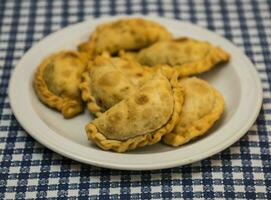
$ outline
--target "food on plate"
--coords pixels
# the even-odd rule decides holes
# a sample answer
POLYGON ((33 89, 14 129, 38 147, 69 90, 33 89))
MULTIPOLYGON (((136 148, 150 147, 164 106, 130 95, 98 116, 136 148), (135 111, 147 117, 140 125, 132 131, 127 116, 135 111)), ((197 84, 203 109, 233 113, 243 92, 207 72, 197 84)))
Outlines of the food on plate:
POLYGON ((71 118, 82 112, 85 104, 90 112, 94 114, 95 119, 86 124, 86 132, 89 140, 91 140, 104 150, 112 150, 118 152, 123 152, 147 145, 155 144, 161 140, 166 144, 176 147, 184 144, 205 134, 222 115, 224 108, 224 98, 218 91, 205 81, 195 77, 188 78, 192 75, 196 75, 209 70, 218 64, 229 61, 230 55, 222 49, 207 42, 189 38, 183 38, 173 39, 171 34, 164 27, 153 21, 137 18, 128 18, 98 25, 87 41, 78 45, 78 51, 65 50, 51 55, 43 60, 36 72, 33 83, 37 95, 44 104, 61 112, 64 118, 71 118))
POLYGON ((167 134, 163 138, 163 142, 169 145, 174 146, 179 146, 184 144, 206 133, 220 117, 222 115, 224 107, 224 100, 222 95, 215 89, 209 84, 205 81, 198 78, 192 77, 194 78, 185 78, 180 80, 179 82, 182 86, 184 90, 184 102, 180 116, 179 120, 173 131, 167 134))
MULTIPOLYGON (((230 58, 229 54, 220 48, 214 46, 207 42, 197 40, 189 38, 180 38, 169 41, 160 41, 136 53, 135 52, 127 53, 126 57, 133 58, 143 65, 153 66, 162 65, 168 65, 175 68, 178 71, 180 76, 188 76, 202 73, 209 70, 218 64, 218 63, 227 62, 230 58)), ((125 53, 122 52, 122 57, 125 57, 125 53)))
POLYGON ((127 19, 122 19, 115 21, 99 25, 93 33, 91 33, 90 38, 85 42, 81 43, 78 47, 79 50, 87 52, 92 55, 96 55, 101 53, 107 51, 112 54, 116 53, 120 50, 137 50, 148 46, 158 41, 168 40, 172 38, 171 33, 167 31, 164 27, 157 23, 149 20, 138 18, 131 18, 127 19))
POLYGON ((131 95, 112 107, 97 118, 90 122, 86 127, 86 131, 89 139, 95 142, 100 147, 105 150, 113 150, 117 152, 125 152, 125 151, 152 144, 159 142, 162 136, 172 130, 178 120, 183 102, 183 91, 177 80, 177 73, 173 74, 172 77, 167 77, 161 72, 159 72, 143 85, 135 92, 131 95))
POLYGON ((87 104, 88 110, 98 116, 100 114, 130 95, 134 93, 135 90, 149 79, 151 78, 155 70, 151 68, 142 66, 136 62, 116 57, 111 57, 108 53, 104 53, 100 56, 97 56, 93 62, 89 62, 86 72, 83 73, 80 88, 82 92, 82 98, 87 104))
POLYGON ((57 110, 62 113, 65 118, 69 118, 73 117, 79 113, 83 110, 79 86, 81 79, 81 75, 85 68, 87 62, 87 58, 83 55, 75 51, 62 51, 51 55, 43 60, 39 66, 36 72, 33 83, 37 95, 42 102, 48 106, 57 110))

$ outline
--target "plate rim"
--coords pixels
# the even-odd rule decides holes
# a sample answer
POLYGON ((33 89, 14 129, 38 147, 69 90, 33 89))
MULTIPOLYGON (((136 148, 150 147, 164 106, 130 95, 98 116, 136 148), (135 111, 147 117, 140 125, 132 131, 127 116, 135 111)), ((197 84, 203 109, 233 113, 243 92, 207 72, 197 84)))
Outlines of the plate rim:
POLYGON ((69 152, 53 145, 48 142, 41 139, 38 135, 34 134, 25 122, 21 117, 17 110, 15 97, 13 99, 14 93, 14 88, 16 73, 18 72, 18 68, 21 64, 23 59, 32 51, 34 47, 38 46, 42 41, 47 40, 54 34, 68 30, 72 26, 79 26, 88 21, 91 20, 95 21, 96 24, 106 21, 111 21, 119 18, 126 17, 140 17, 148 19, 164 20, 173 21, 190 26, 202 29, 216 35, 221 39, 228 42, 236 48, 236 46, 229 41, 218 34, 217 33, 204 28, 198 25, 170 18, 163 17, 154 15, 119 15, 114 17, 108 16, 97 18, 89 18, 81 22, 74 24, 68 26, 51 33, 45 37, 44 37, 30 48, 22 57, 12 72, 11 77, 9 81, 8 94, 9 100, 11 107, 13 113, 16 118, 25 131, 41 144, 59 154, 77 161, 101 167, 116 169, 129 170, 148 170, 161 169, 173 167, 180 166, 201 160, 211 156, 225 149, 241 138, 249 129, 255 121, 260 111, 261 105, 262 105, 263 93, 261 82, 257 70, 247 56, 239 49, 240 53, 243 54, 245 59, 244 62, 251 66, 250 70, 252 74, 255 84, 257 95, 256 104, 249 122, 239 130, 239 134, 235 134, 235 138, 224 142, 223 145, 220 144, 213 147, 206 152, 204 152, 182 162, 178 161, 174 161, 170 163, 158 164, 139 166, 127 165, 107 163, 90 160, 87 160, 71 152, 69 152))

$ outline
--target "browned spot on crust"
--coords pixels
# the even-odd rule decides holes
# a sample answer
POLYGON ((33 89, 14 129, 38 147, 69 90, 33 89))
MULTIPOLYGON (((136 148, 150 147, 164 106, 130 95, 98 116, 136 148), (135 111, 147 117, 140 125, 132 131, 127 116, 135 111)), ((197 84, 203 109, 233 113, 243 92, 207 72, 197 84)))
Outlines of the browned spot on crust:
POLYGON ((103 105, 103 103, 101 99, 100 98, 96 98, 98 99, 96 100, 98 105, 103 105))
POLYGON ((130 30, 131 35, 135 35, 136 34, 135 30, 130 30))
POLYGON ((149 100, 147 96, 143 94, 144 95, 141 95, 137 97, 136 96, 135 102, 140 105, 142 105, 146 104, 149 100))
POLYGON ((136 73, 137 78, 138 77, 142 77, 143 75, 143 74, 139 72, 140 73, 136 73))
POLYGON ((127 86, 125 87, 120 89, 120 91, 125 91, 129 90, 129 87, 127 86))
POLYGON ((122 99, 122 97, 117 94, 113 94, 112 97, 115 101, 121 101, 122 99))
POLYGON ((122 116, 120 112, 115 112, 117 113, 113 113, 113 114, 109 116, 109 121, 113 122, 111 123, 116 123, 122 119, 122 116))

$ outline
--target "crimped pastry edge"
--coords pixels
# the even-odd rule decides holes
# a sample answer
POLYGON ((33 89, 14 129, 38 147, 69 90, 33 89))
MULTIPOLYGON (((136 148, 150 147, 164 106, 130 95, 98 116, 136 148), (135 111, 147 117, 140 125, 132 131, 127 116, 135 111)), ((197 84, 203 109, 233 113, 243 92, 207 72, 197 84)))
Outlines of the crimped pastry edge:
POLYGON ((205 57, 200 61, 193 62, 181 65, 173 66, 178 72, 180 77, 185 77, 202 73, 207 71, 215 67, 217 64, 229 61, 230 57, 230 55, 222 49, 219 47, 212 47, 211 49, 205 57))
MULTIPOLYGON (((133 17, 135 18, 126 19, 122 19, 114 20, 110 22, 103 23, 97 26, 96 28, 91 34, 87 40, 81 43, 77 46, 77 49, 81 52, 86 52, 88 53, 93 57, 98 55, 105 51, 107 51, 111 54, 113 53, 117 53, 120 49, 116 50, 116 52, 112 52, 108 49, 104 49, 100 52, 97 52, 97 39, 100 31, 104 29, 104 28, 111 27, 113 23, 119 22, 126 21, 126 23, 129 23, 129 20, 143 21, 144 23, 146 22, 150 24, 148 25, 154 25, 160 28, 161 30, 159 31, 165 31, 168 35, 169 38, 172 38, 172 33, 171 33, 162 25, 152 20, 146 19, 139 17, 133 17)), ((136 48, 133 50, 144 48, 145 47, 140 47, 142 48, 136 48)), ((132 50, 134 49, 126 49, 128 50, 132 50)), ((150 35, 149 33, 148 36, 150 35)))
POLYGON ((95 98, 92 94, 92 89, 91 91, 90 84, 91 80, 89 74, 89 67, 87 67, 87 69, 82 75, 82 79, 80 84, 79 87, 81 91, 81 97, 84 102, 86 102, 87 107, 89 111, 97 116, 97 117, 102 114, 103 110, 102 109, 96 102, 95 98))
MULTIPOLYGON (((104 111, 102 107, 98 105, 92 91, 90 85, 91 85, 90 70, 95 61, 90 61, 87 66, 85 72, 82 73, 81 79, 81 83, 79 84, 79 88, 81 91, 81 97, 84 102, 86 102, 87 108, 88 110, 96 116, 100 116, 104 111)), ((110 57, 110 54, 106 51, 105 50, 102 54, 95 58, 96 60, 99 56, 99 58, 103 58, 105 59, 110 57)))
POLYGON ((170 79, 166 74, 166 76, 170 81, 172 87, 174 99, 174 109, 171 117, 167 123, 162 127, 157 130, 153 133, 149 133, 144 135, 134 137, 124 141, 121 141, 108 139, 101 133, 97 129, 91 122, 85 126, 86 132, 89 139, 95 142, 98 146, 104 150, 112 150, 120 153, 123 152, 147 145, 155 144, 160 141, 163 135, 172 131, 178 120, 184 100, 184 90, 180 85, 177 80, 177 75, 176 72, 170 79))
MULTIPOLYGON (((92 113, 96 116, 98 117, 99 116, 104 112, 106 111, 103 107, 98 105, 91 89, 90 84, 91 86, 90 70, 92 67, 93 63, 90 63, 93 61, 90 61, 84 73, 82 73, 81 80, 79 87, 81 91, 81 97, 84 102, 86 102, 88 111, 92 113)), ((151 68, 144 66, 140 66, 143 68, 145 68, 145 70, 149 70, 158 71, 160 68, 163 72, 165 76, 166 74, 165 68, 170 68, 166 66, 164 67, 155 68, 151 68)), ((96 57, 96 60, 99 56, 99 58, 103 58, 105 59, 110 58, 110 54, 106 51, 105 51, 100 55, 96 57)), ((125 60, 129 62, 136 62, 133 60, 124 58, 120 57, 120 58, 125 60)), ((172 71, 175 71, 173 68, 172 71)))
MULTIPOLYGON (((180 77, 185 77, 193 75, 196 75, 207 71, 215 67, 217 64, 229 61, 230 57, 230 55, 225 51, 222 48, 214 46, 211 43, 211 48, 203 59, 199 61, 195 61, 187 63, 180 65, 171 66, 167 64, 159 64, 149 67, 154 67, 159 68, 162 66, 166 66, 174 68, 178 73, 180 77)), ((133 60, 137 60, 136 55, 133 55, 127 54, 125 50, 120 50, 119 52, 119 56, 123 58, 133 60)), ((180 37, 172 40, 177 42, 184 40, 194 40, 194 39, 187 37, 180 37)))
POLYGON ((38 67, 36 71, 35 76, 33 81, 33 85, 36 93, 38 97, 44 104, 61 112, 65 119, 66 118, 71 118, 83 111, 83 107, 82 102, 77 100, 66 97, 61 97, 56 95, 49 90, 44 79, 43 78, 43 74, 46 67, 53 59, 60 55, 68 52, 70 53, 71 52, 75 54, 80 57, 77 52, 71 51, 61 51, 57 53, 55 53, 44 59, 38 67))
POLYGON ((181 135, 183 134, 177 132, 173 128, 173 131, 165 135, 162 139, 163 143, 167 144, 168 145, 176 147, 184 144, 189 142, 190 141, 195 139, 200 136, 205 134, 213 125, 220 117, 222 115, 224 108, 224 99, 223 97, 216 89, 212 88, 213 91, 216 98, 214 108, 211 113, 210 113, 193 123, 193 125, 186 129, 186 131, 185 135, 181 135))

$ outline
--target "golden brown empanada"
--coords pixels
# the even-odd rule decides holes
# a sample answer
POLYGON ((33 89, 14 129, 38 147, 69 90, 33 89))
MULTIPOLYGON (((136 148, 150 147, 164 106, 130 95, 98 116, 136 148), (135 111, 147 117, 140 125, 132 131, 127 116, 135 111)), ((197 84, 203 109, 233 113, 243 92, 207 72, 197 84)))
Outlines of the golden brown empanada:
POLYGON ((88 52, 93 55, 99 54, 105 51, 107 51, 111 54, 117 53, 120 49, 127 50, 133 50, 143 48, 148 46, 158 41, 167 40, 172 38, 171 34, 162 26, 157 23, 152 21, 139 18, 131 18, 129 19, 121 19, 113 22, 107 23, 97 26, 96 30, 92 33, 88 41, 81 44, 78 47, 79 50, 88 52))
POLYGON ((82 92, 82 99, 87 102, 87 106, 90 112, 92 112, 97 115, 105 111, 122 100, 126 97, 130 95, 140 86, 152 77, 153 72, 155 70, 148 67, 144 67, 137 63, 133 61, 123 59, 116 57, 111 57, 106 53, 101 54, 103 55, 97 57, 94 61, 89 63, 87 71, 82 75, 82 83, 80 84, 80 88, 82 92))
POLYGON ((61 51, 50 56, 43 60, 39 66, 36 72, 34 80, 34 87, 37 95, 41 101, 50 107, 54 108, 62 113, 65 118, 70 118, 80 113, 83 109, 80 92, 79 85, 81 80, 81 76, 85 68, 87 61, 87 57, 75 51, 61 51))
POLYGON ((97 118, 89 123, 86 127, 86 131, 89 139, 95 142, 100 147, 105 150, 109 150, 111 149, 118 152, 122 152, 139 147, 159 142, 162 136, 172 130, 178 120, 183 102, 183 91, 177 80, 177 74, 175 73, 170 79, 161 73, 156 73, 155 75, 134 93, 108 110, 97 118))
POLYGON ((191 140, 206 133, 209 128, 218 120, 222 113, 224 108, 224 100, 221 94, 206 82, 198 78, 186 78, 179 81, 184 89, 185 95, 184 102, 178 123, 177 124, 171 133, 166 134, 163 138, 163 142, 169 145, 174 146, 179 146, 190 141, 191 140))
POLYGON ((209 70, 217 64, 223 62, 229 61, 229 54, 222 50, 221 48, 212 46, 210 43, 188 38, 181 38, 170 41, 164 41, 158 42, 149 47, 142 50, 137 54, 135 53, 127 53, 126 57, 135 58, 139 62, 144 65, 152 66, 163 65, 168 65, 174 67, 179 73, 182 77, 201 73, 209 70))

